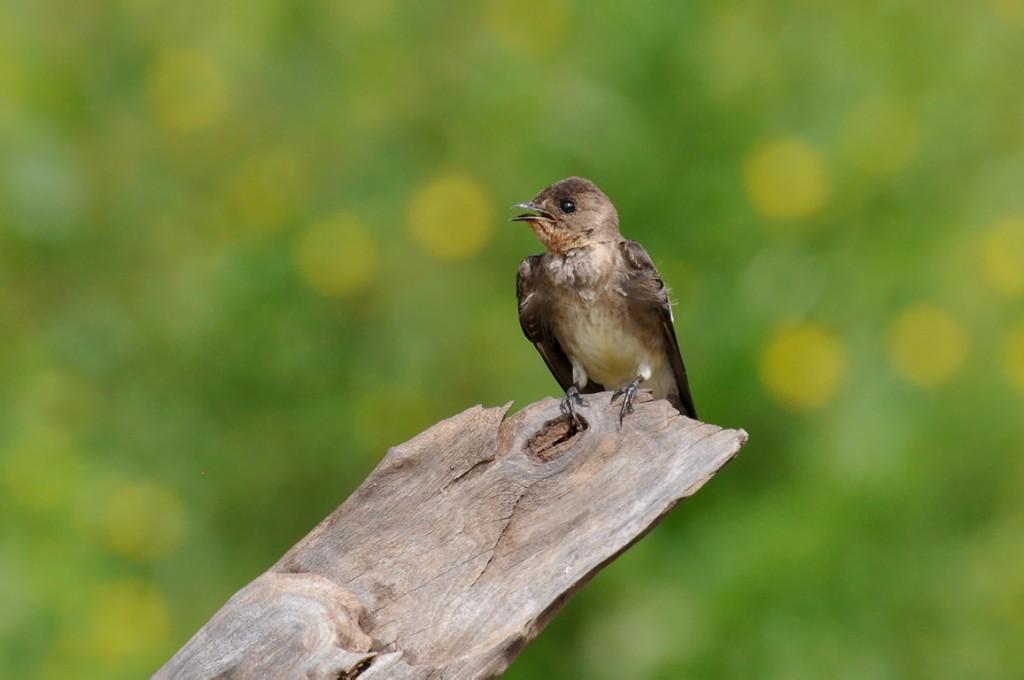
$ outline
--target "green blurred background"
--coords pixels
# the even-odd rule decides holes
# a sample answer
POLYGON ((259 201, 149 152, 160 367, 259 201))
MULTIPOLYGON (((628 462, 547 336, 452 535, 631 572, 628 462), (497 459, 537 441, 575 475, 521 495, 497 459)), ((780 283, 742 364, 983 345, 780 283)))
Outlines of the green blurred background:
POLYGON ((517 324, 515 267, 541 246, 507 208, 570 173, 590 177, 616 201, 626 235, 644 242, 677 298, 677 330, 702 418, 752 434, 740 457, 575 599, 507 673, 511 678, 1024 678, 1024 0, 703 2, 524 0, 437 3, 257 0, 149 2, 145 0, 13 0, 0 13, 0 671, 10 677, 135 678, 154 671, 224 603, 344 500, 392 445, 471 405, 527 404, 559 390, 517 324))

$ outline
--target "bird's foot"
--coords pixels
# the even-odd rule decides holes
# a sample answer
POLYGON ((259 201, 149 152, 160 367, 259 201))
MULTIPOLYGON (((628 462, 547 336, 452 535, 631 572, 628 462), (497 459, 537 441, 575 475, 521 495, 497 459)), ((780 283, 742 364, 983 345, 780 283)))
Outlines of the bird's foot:
POLYGON ((567 417, 571 434, 585 429, 585 423, 576 410, 577 407, 588 407, 589 403, 583 398, 577 387, 573 384, 566 392, 564 397, 561 402, 560 407, 561 412, 567 417))
POLYGON ((625 416, 633 410, 633 402, 637 394, 642 377, 637 377, 634 381, 614 392, 611 399, 612 404, 619 396, 623 396, 623 402, 618 421, 620 429, 625 416))

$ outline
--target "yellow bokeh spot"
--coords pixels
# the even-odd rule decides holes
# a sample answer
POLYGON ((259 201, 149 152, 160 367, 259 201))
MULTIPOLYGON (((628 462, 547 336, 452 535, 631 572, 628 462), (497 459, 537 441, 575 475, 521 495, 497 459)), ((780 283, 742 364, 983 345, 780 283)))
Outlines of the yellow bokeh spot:
POLYGON ((1018 323, 1009 330, 1005 336, 1003 348, 1003 366, 1010 384, 1018 391, 1024 394, 1024 323, 1018 323))
POLYGON ((102 585, 95 594, 89 628, 93 654, 103 662, 123 661, 131 658, 148 657, 165 646, 170 632, 170 623, 165 599, 161 592, 151 583, 136 579, 123 579, 102 585))
POLYGON ((819 152, 805 141, 793 138, 768 141, 760 144, 752 150, 745 160, 744 169, 747 191, 755 208, 766 217, 780 221, 792 221, 808 217, 820 208, 827 199, 829 191, 829 180, 825 164, 819 152))
POLYGON ((760 356, 760 375, 765 386, 783 405, 794 410, 807 410, 821 406, 834 395, 845 372, 846 360, 846 351, 838 337, 826 329, 810 323, 804 322, 778 329, 770 339, 760 356))
POLYGON ((964 363, 969 351, 970 339, 966 331, 949 313, 932 303, 922 303, 905 309, 890 326, 888 337, 888 354, 891 362, 898 372, 911 383, 924 387, 935 387, 945 381, 964 363))
POLYGON ((494 207, 484 187, 472 177, 461 175, 452 175, 440 178, 428 184, 418 191, 412 200, 409 209, 409 224, 413 235, 427 251, 439 259, 449 261, 466 259, 479 251, 492 235, 495 229, 495 216, 494 207))
POLYGON ((26 507, 37 509, 51 508, 67 500, 79 478, 81 470, 81 463, 73 442, 65 430, 51 425, 40 424, 11 440, 0 455, 0 472, 6 496, 26 507))
POLYGON ((228 192, 246 228, 265 232, 279 229, 295 216, 305 199, 308 182, 306 169, 295 152, 280 147, 257 154, 242 164, 230 181, 228 192))
POLYGON ((485 22, 499 44, 520 54, 542 55, 550 52, 565 43, 570 28, 571 10, 566 0, 494 0, 486 4, 485 22))
POLYGON ((916 118, 903 101, 888 96, 874 96, 862 100, 850 111, 843 124, 841 134, 841 147, 844 158, 852 166, 866 175, 883 176, 899 170, 912 158, 918 146, 919 128, 916 118))
POLYGON ((339 212, 314 223, 305 229, 299 237, 295 256, 297 267, 312 288, 323 295, 335 297, 342 297, 351 293, 370 281, 378 269, 378 247, 375 239, 358 219, 346 212, 339 212))
POLYGON ((984 235, 982 243, 982 253, 984 273, 987 280, 993 289, 1000 293, 1008 295, 1018 295, 1024 292, 1024 217, 1014 216, 999 221, 984 235))
POLYGON ((103 509, 95 518, 99 525, 94 528, 105 545, 118 554, 141 561, 148 561, 167 555, 180 545, 185 531, 185 515, 181 500, 169 489, 151 482, 121 482, 113 487, 102 501, 103 509))
POLYGON ((226 113, 228 102, 228 79, 221 66, 207 55, 194 51, 181 51, 167 54, 160 58, 148 76, 147 89, 149 99, 163 124, 170 129, 185 132, 198 130, 218 122, 226 113))

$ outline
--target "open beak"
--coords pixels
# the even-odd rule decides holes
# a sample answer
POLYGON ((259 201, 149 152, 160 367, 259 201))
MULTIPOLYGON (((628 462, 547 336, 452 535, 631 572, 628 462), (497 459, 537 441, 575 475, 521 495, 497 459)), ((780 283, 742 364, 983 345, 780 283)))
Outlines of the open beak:
POLYGON ((533 201, 516 204, 510 207, 516 209, 530 210, 538 214, 523 214, 510 218, 510 221, 524 221, 528 222, 538 220, 553 220, 553 216, 548 212, 537 207, 533 201))

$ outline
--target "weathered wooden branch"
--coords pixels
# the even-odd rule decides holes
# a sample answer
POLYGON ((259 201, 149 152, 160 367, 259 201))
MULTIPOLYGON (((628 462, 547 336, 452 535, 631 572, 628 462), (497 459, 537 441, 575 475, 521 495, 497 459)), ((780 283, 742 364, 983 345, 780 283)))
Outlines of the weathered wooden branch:
POLYGON ((683 498, 695 492, 741 449, 748 436, 743 430, 726 430, 682 417, 667 403, 642 394, 620 430, 617 423, 618 408, 607 393, 588 396, 587 428, 570 436, 555 399, 541 401, 506 419, 508 408, 472 408, 436 425, 392 450, 356 491, 268 571, 234 595, 193 638, 156 673, 155 678, 487 678, 499 676, 569 598, 599 570, 645 534, 683 498))

